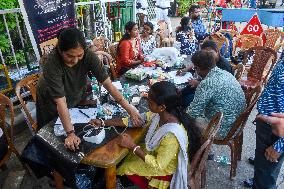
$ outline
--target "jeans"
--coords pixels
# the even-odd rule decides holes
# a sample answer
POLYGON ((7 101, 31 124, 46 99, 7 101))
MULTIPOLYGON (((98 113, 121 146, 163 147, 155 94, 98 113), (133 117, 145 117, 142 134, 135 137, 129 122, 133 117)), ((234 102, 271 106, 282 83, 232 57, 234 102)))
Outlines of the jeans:
POLYGON ((188 86, 184 88, 181 92, 181 97, 182 99, 181 106, 184 108, 188 107, 193 100, 194 98, 196 88, 191 88, 191 86, 188 86))
POLYGON ((276 181, 278 177, 284 158, 284 154, 283 154, 279 157, 278 162, 271 162, 267 160, 266 159, 264 153, 265 155, 265 150, 270 146, 274 144, 278 139, 278 137, 273 134, 270 125, 267 124, 261 121, 257 120, 256 123, 256 148, 255 152, 254 173, 254 189, 276 189, 276 181))

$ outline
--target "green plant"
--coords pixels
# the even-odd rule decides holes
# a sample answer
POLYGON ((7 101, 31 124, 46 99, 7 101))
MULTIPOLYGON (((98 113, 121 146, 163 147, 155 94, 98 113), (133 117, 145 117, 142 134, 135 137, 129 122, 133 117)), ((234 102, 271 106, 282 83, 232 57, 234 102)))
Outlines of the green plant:
MULTIPOLYGON (((24 65, 25 61, 25 58, 23 50, 18 50, 20 51, 16 52, 16 58, 19 65, 24 65)), ((6 57, 6 65, 14 65, 15 63, 15 61, 13 55, 9 55, 7 56, 6 57)))
MULTIPOLYGON (((10 44, 9 42, 7 33, 5 28, 4 21, 1 21, 0 24, 0 48, 5 58, 5 62, 6 62, 8 58, 4 55, 6 55, 10 53, 10 44)), ((19 7, 18 1, 16 0, 1 0, 0 3, 0 9, 10 9, 19 7)), ((16 28, 17 24, 16 25, 15 15, 13 14, 5 14, 7 25, 10 31, 10 34, 13 33, 16 28)))
POLYGON ((182 17, 183 16, 188 12, 188 8, 196 1, 192 0, 177 0, 177 2, 179 6, 179 13, 182 17))

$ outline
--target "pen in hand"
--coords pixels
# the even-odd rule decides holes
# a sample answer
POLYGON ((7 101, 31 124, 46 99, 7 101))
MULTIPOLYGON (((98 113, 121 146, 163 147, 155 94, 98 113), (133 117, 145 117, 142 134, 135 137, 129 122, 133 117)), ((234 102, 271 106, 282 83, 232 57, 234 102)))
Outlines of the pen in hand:
POLYGON ((79 110, 79 112, 86 116, 88 118, 90 118, 90 116, 89 116, 81 110, 79 110))

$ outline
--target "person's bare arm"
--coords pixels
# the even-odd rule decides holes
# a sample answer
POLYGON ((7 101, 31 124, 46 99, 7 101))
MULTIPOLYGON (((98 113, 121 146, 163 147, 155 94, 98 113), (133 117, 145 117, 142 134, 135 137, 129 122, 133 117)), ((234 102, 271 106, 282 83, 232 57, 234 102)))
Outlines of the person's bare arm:
POLYGON ((80 138, 75 135, 73 125, 72 125, 70 116, 65 97, 61 97, 63 98, 58 98, 54 100, 57 106, 57 110, 65 131, 67 132, 65 133, 72 132, 69 134, 67 134, 67 136, 65 140, 65 147, 69 149, 74 150, 79 149, 79 145, 81 141, 80 138))
POLYGON ((115 86, 114 86, 109 78, 107 78, 102 84, 105 88, 110 94, 122 107, 123 108, 127 111, 131 118, 134 125, 135 126, 141 126, 143 123, 143 121, 138 111, 135 107, 130 105, 123 97, 122 95, 115 86))

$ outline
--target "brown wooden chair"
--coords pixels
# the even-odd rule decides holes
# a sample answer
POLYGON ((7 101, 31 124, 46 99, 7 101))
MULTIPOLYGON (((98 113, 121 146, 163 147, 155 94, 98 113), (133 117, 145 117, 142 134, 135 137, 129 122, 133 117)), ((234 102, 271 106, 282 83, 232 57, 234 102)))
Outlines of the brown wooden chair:
POLYGON ((235 78, 239 81, 240 80, 242 79, 242 76, 244 72, 245 68, 245 66, 244 65, 240 63, 241 64, 233 65, 232 65, 234 73, 235 78))
POLYGON ((229 41, 228 40, 223 34, 219 33, 214 33, 216 34, 213 34, 204 39, 204 41, 209 40, 213 40, 217 45, 219 51, 220 53, 220 51, 224 44, 225 44, 225 51, 224 51, 226 54, 229 45, 229 41))
POLYGON ((230 147, 231 153, 231 160, 230 179, 232 180, 234 179, 236 175, 237 163, 238 160, 241 160, 242 147, 243 141, 243 130, 247 122, 249 116, 258 99, 260 95, 262 90, 262 86, 258 86, 258 87, 250 89, 251 90, 246 91, 246 101, 247 105, 246 108, 239 116, 235 121, 226 137, 223 139, 217 139, 217 137, 214 141, 214 144, 221 145, 227 145, 230 147))
POLYGON ((239 46, 240 50, 240 51, 244 51, 249 49, 250 48, 257 46, 262 46, 263 44, 262 38, 261 38, 258 36, 253 35, 249 34, 243 34, 245 35, 240 35, 234 40, 233 45, 233 49, 232 53, 234 57, 236 54, 236 50, 239 46))
POLYGON ((111 75, 111 77, 113 80, 117 78, 117 76, 114 61, 115 63, 115 61, 110 54, 107 53, 103 51, 96 51, 95 53, 97 54, 101 62, 105 65, 107 65, 110 71, 111 75))
POLYGON ((6 139, 7 145, 7 151, 4 155, 2 159, 0 159, 0 167, 1 167, 5 164, 8 159, 9 161, 9 159, 13 152, 26 170, 29 175, 30 173, 26 165, 22 162, 19 154, 14 145, 14 136, 13 132, 14 120, 14 113, 13 104, 8 97, 0 93, 0 127, 3 131, 3 133, 6 139), (10 124, 9 127, 6 123, 6 116, 8 112, 10 115, 10 124))
POLYGON ((204 132, 202 138, 202 145, 198 151, 196 153, 193 158, 189 168, 188 175, 188 187, 192 189, 196 189, 205 188, 206 176, 206 161, 212 145, 214 138, 216 135, 220 127, 220 125, 223 115, 221 112, 218 112, 211 120, 204 132))
POLYGON ((284 32, 281 31, 277 29, 268 29, 264 31, 261 36, 265 36, 266 37, 266 41, 264 45, 264 46, 269 47, 275 50, 276 51, 278 51, 281 46, 281 44, 284 44, 284 32))
POLYGON ((40 74, 34 74, 29 76, 28 76, 17 83, 16 88, 15 87, 16 94, 20 102, 22 107, 22 111, 25 117, 27 123, 29 127, 33 134, 37 132, 37 124, 35 118, 34 119, 28 107, 27 106, 28 101, 24 101, 23 94, 27 94, 23 92, 25 91, 23 90, 28 90, 30 93, 33 102, 36 102, 36 85, 38 80, 40 76, 40 74))
POLYGON ((277 53, 272 49, 268 47, 264 47, 258 46, 260 47, 253 47, 245 51, 243 63, 246 67, 249 60, 250 59, 252 59, 252 64, 251 64, 249 69, 248 70, 247 79, 241 79, 240 82, 243 88, 243 89, 252 88, 267 82, 269 76, 276 62, 277 58, 277 53))

